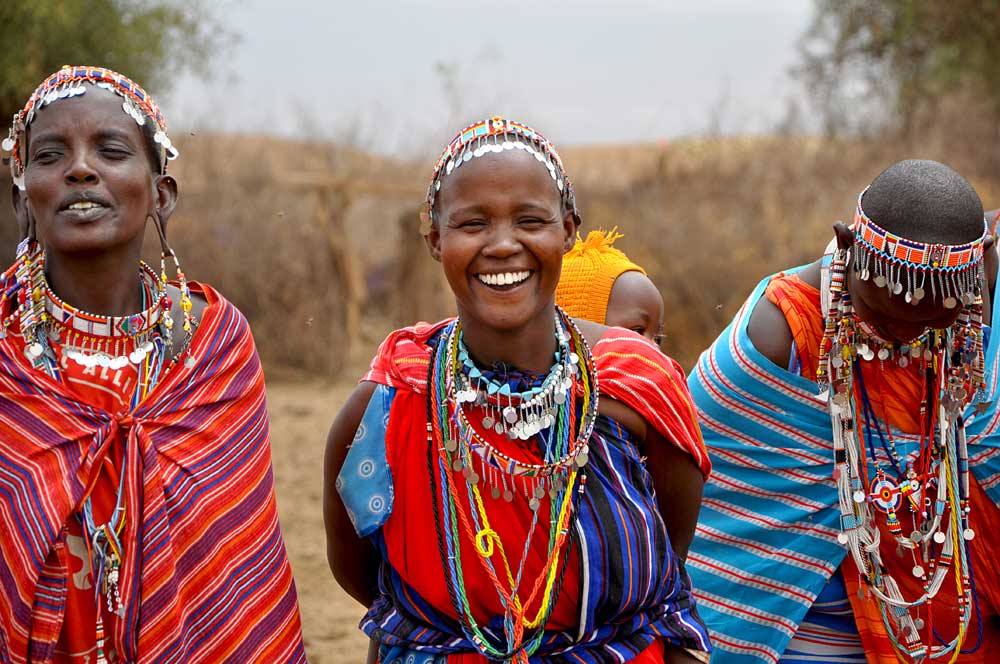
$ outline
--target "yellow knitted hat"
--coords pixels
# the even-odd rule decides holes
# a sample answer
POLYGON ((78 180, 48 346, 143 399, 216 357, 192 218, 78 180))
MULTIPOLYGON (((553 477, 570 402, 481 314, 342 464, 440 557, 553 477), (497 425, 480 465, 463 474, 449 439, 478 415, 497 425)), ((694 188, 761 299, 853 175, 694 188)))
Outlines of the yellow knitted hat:
POLYGON ((564 256, 560 281, 556 290, 556 303, 567 311, 570 316, 604 324, 610 295, 614 282, 623 272, 636 271, 646 274, 643 268, 630 261, 622 251, 612 246, 614 242, 622 237, 615 228, 610 231, 599 230, 590 232, 585 241, 578 235, 574 247, 564 256))

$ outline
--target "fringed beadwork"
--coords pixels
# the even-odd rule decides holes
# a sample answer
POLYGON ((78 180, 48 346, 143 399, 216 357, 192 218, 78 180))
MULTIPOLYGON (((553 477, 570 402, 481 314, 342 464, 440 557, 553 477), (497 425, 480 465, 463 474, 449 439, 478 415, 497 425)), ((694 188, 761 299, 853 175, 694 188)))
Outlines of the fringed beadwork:
POLYGON ((880 227, 865 214, 861 203, 867 189, 859 195, 853 223, 855 238, 853 249, 853 266, 860 278, 865 281, 872 280, 875 285, 895 295, 902 295, 907 303, 917 304, 929 295, 935 299, 939 298, 946 308, 953 309, 959 305, 971 305, 982 279, 982 264, 985 240, 989 233, 985 218, 983 235, 974 241, 958 245, 949 245, 919 242, 898 236, 880 227))
MULTIPOLYGON (((985 390, 981 283, 967 276, 981 274, 982 242, 956 248, 922 245, 938 264, 913 253, 901 258, 899 241, 889 236, 875 249, 875 242, 863 243, 874 227, 866 217, 855 226, 857 242, 867 254, 853 265, 863 279, 881 276, 896 296, 906 289, 910 301, 926 283, 945 298, 954 297, 963 306, 954 324, 946 330, 927 330, 919 337, 904 343, 884 340, 854 312, 846 282, 851 259, 848 251, 837 249, 826 272, 825 322, 816 379, 828 398, 834 441, 834 479, 837 484, 841 526, 838 541, 847 546, 860 573, 867 596, 878 605, 888 634, 899 653, 914 662, 957 655, 978 609, 968 544, 976 534, 969 525, 969 472, 964 410, 985 390), (872 406, 860 367, 873 362, 905 368, 915 364, 925 376, 924 402, 920 405, 921 437, 914 456, 906 458, 897 450, 892 430, 880 421, 872 406), (914 598, 904 598, 895 579, 886 572, 874 512, 882 512, 899 554, 914 558, 911 573, 921 581, 924 593, 914 598), (932 632, 929 609, 952 569, 960 582, 957 592, 957 637, 940 643, 932 632), (913 531, 903 525, 912 519, 913 531), (954 269, 942 273, 942 264, 954 269)), ((905 251, 914 251, 920 243, 909 243, 905 251)))

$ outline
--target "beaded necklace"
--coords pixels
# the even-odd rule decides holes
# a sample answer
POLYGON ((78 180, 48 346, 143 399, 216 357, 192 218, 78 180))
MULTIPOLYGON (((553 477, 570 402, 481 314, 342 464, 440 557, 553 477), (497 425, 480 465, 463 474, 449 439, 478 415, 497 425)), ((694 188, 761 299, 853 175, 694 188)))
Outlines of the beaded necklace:
POLYGON ((984 386, 982 356, 981 297, 977 288, 972 298, 963 297, 964 310, 948 330, 930 330, 908 344, 892 344, 879 337, 855 315, 845 283, 849 260, 847 251, 837 250, 829 270, 829 303, 816 380, 827 387, 834 438, 835 470, 841 516, 840 543, 847 545, 865 583, 864 591, 877 604, 896 652, 913 661, 950 656, 952 662, 957 658, 971 622, 973 607, 978 615, 968 547, 975 534, 969 526, 968 454, 962 410, 984 386), (920 444, 914 459, 904 464, 888 426, 882 431, 861 372, 861 362, 877 362, 908 367, 912 361, 921 363, 925 387, 921 412, 920 444), (887 526, 901 552, 909 551, 913 561, 912 574, 923 582, 924 591, 918 598, 904 598, 895 579, 887 573, 882 560, 881 541, 871 508, 884 513, 887 526), (959 611, 957 635, 950 642, 938 640, 931 619, 933 602, 953 566, 954 570, 959 611), (905 505, 912 518, 913 532, 905 534, 900 516, 905 505), (883 465, 875 445, 876 437, 889 466, 883 465))
MULTIPOLYGON (((554 384, 563 396, 551 411, 552 424, 543 427, 539 416, 534 435, 542 447, 544 463, 538 464, 521 461, 499 452, 473 426, 465 410, 474 404, 490 413, 487 401, 501 390, 482 383, 479 376, 469 380, 470 368, 462 356, 461 324, 457 320, 442 335, 434 351, 428 385, 428 461, 430 473, 438 478, 442 492, 438 497, 435 482, 432 494, 439 548, 448 578, 448 590, 465 636, 483 655, 495 660, 525 663, 538 646, 555 605, 568 556, 564 555, 574 523, 573 493, 583 493, 586 482, 587 445, 597 415, 598 393, 592 356, 583 337, 561 310, 555 315, 558 352, 554 366, 539 388, 554 384), (466 595, 460 541, 463 534, 473 543, 481 569, 488 575, 504 609, 502 638, 478 626, 466 595), (493 500, 513 501, 519 492, 528 502, 532 515, 521 559, 514 568, 497 533, 491 526, 479 485, 482 479, 491 484, 493 500), (550 499, 547 557, 541 572, 533 581, 525 600, 520 593, 527 555, 540 520, 541 501, 548 492, 550 499), (540 605, 532 617, 527 610, 540 596, 540 605), (479 385, 473 398, 463 393, 479 385), (583 397, 578 415, 576 395, 583 397), (465 482, 455 481, 459 471, 465 482)), ((531 400, 544 392, 538 390, 525 398, 531 400)))

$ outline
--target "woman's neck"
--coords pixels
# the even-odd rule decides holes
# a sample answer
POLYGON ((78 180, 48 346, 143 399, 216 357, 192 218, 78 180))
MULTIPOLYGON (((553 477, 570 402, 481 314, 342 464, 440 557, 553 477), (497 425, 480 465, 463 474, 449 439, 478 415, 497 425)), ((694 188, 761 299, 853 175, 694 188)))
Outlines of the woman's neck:
POLYGON ((74 307, 90 313, 106 316, 122 316, 139 312, 142 307, 142 291, 138 277, 139 261, 138 251, 134 256, 125 257, 106 255, 79 259, 57 255, 47 254, 45 261, 46 280, 57 297, 74 307))
POLYGON ((473 359, 481 365, 488 366, 499 362, 523 370, 540 374, 548 372, 552 365, 557 346, 555 336, 554 307, 521 328, 508 330, 499 330, 482 324, 474 319, 462 318, 462 330, 464 343, 473 359))

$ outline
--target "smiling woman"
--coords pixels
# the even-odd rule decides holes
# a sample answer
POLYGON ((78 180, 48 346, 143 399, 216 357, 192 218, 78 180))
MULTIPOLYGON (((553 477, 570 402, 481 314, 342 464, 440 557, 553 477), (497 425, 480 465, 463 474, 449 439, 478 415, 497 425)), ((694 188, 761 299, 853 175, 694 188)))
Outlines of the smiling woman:
POLYGON ((139 86, 122 75, 99 67, 67 67, 45 79, 18 115, 3 148, 11 154, 15 209, 23 235, 15 264, 0 277, 0 473, 8 489, 0 494, 0 577, 4 578, 0 628, 6 662, 72 664, 171 660, 189 662, 304 662, 295 592, 276 519, 262 375, 246 321, 234 307, 209 286, 187 281, 166 238, 165 227, 177 201, 177 182, 166 173, 168 159, 177 157, 158 107, 139 86), (148 219, 154 222, 163 250, 159 273, 139 259, 148 219), (168 281, 167 261, 176 269, 177 281, 168 281))
POLYGON ((340 584, 368 609, 361 626, 371 639, 370 662, 471 664, 492 661, 527 663, 681 662, 707 658, 708 636, 694 606, 684 564, 709 467, 681 370, 639 334, 571 318, 554 305, 563 255, 571 248, 579 222, 572 187, 555 150, 545 138, 522 124, 494 117, 465 129, 448 146, 435 168, 422 227, 431 256, 441 263, 457 304, 459 318, 395 331, 383 342, 369 372, 336 418, 327 441, 325 503, 329 565, 340 584))

